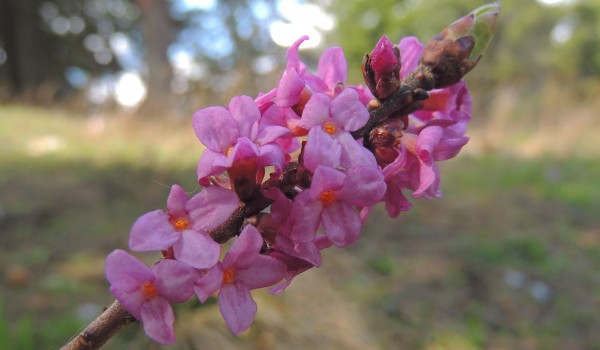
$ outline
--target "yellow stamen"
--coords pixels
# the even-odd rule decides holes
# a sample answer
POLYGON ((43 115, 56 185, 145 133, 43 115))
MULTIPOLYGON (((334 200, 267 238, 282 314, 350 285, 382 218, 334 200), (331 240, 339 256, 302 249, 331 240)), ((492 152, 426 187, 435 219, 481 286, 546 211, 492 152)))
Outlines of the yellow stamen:
POLYGON ((332 204, 335 200, 333 191, 329 190, 325 191, 320 194, 320 200, 326 205, 332 204))
POLYGON ((172 221, 172 224, 174 228, 178 231, 181 231, 189 227, 189 221, 184 218, 177 218, 176 220, 172 221))
POLYGON ((155 298, 158 294, 158 292, 153 282, 145 282, 140 288, 142 294, 146 299, 150 299, 155 298))
POLYGON ((331 135, 334 135, 336 131, 336 126, 331 123, 328 122, 323 125, 323 127, 324 131, 331 135))
POLYGON ((229 283, 233 280, 235 272, 232 268, 228 268, 228 269, 224 271, 223 279, 223 283, 225 284, 229 283))

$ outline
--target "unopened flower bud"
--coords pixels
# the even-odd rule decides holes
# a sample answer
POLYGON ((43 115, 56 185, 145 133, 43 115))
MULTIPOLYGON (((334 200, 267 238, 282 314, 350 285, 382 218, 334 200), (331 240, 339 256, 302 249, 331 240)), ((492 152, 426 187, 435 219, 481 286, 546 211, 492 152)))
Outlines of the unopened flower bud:
POLYGON ((365 80, 370 90, 378 99, 382 100, 388 97, 396 91, 400 85, 399 73, 401 64, 400 57, 400 50, 396 45, 391 42, 387 36, 382 37, 370 55, 366 54, 363 63, 362 69, 365 80))
POLYGON ((500 7, 499 3, 492 3, 481 7, 454 22, 434 37, 426 46, 420 61, 421 65, 430 69, 434 79, 434 88, 443 88, 458 82, 472 69, 476 66, 491 38, 495 29, 496 20, 500 7))
POLYGON ((373 129, 369 135, 369 143, 380 166, 384 167, 386 165, 394 161, 398 155, 398 146, 403 133, 402 131, 406 125, 401 117, 400 119, 388 119, 373 129))

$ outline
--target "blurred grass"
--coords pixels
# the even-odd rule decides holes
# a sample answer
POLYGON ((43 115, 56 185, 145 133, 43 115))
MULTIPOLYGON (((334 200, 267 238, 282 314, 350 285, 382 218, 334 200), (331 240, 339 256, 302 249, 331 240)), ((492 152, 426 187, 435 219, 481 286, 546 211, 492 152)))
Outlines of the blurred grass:
MULTIPOLYGON (((214 305, 201 306, 195 301, 178 306, 177 349, 214 348, 275 349, 283 348, 414 349, 600 349, 600 273, 600 220, 596 214, 600 203, 600 160, 579 150, 576 157, 550 154, 534 157, 507 152, 472 152, 468 152, 442 166, 444 198, 434 201, 415 201, 415 209, 394 220, 387 218, 382 208, 375 209, 360 241, 350 249, 326 251, 323 266, 298 278, 281 297, 259 292, 256 296, 260 308, 254 327, 240 338, 231 336, 214 305)), ((112 300, 103 273, 105 255, 114 249, 127 247, 128 231, 135 218, 146 211, 164 207, 169 185, 177 182, 190 192, 195 189, 195 167, 201 150, 188 121, 162 122, 110 117, 88 119, 59 112, 15 106, 0 106, 0 244, 3 248, 0 257, 0 349, 57 348, 112 300)), ((106 348, 157 349, 134 324, 109 343, 106 348)))

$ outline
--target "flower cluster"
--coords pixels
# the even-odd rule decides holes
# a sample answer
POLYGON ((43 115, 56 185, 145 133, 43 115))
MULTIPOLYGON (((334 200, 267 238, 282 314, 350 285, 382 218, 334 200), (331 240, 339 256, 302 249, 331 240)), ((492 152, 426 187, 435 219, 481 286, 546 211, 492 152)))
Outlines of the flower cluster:
MULTIPOLYGON (((227 107, 210 107, 199 110, 193 116, 193 129, 204 148, 196 173, 203 190, 191 197, 179 186, 173 185, 167 201, 167 211, 157 210, 141 216, 131 228, 129 249, 139 252, 158 251, 163 257, 150 268, 124 251, 118 250, 108 256, 106 270, 112 293, 135 318, 141 321, 148 336, 163 344, 174 343, 172 302, 184 302, 194 294, 202 303, 217 292, 219 308, 226 323, 236 335, 249 328, 258 309, 250 290, 267 286, 274 295, 284 291, 298 274, 321 265, 321 250, 334 246, 346 247, 356 242, 373 205, 383 202, 390 216, 395 217, 412 206, 407 197, 431 199, 440 196, 440 173, 437 162, 453 158, 469 140, 464 134, 470 118, 471 99, 465 83, 440 71, 428 75, 427 65, 435 64, 435 57, 414 37, 403 38, 397 46, 384 36, 363 63, 366 87, 346 84, 346 60, 340 47, 325 50, 319 61, 316 73, 311 73, 299 57, 298 49, 308 37, 303 36, 287 50, 287 66, 276 88, 255 98, 244 96, 234 97, 227 107), (225 253, 221 244, 233 238, 233 242, 225 253), (446 87, 435 89, 436 81, 444 81, 446 87)), ((473 26, 473 17, 460 20, 473 26)))

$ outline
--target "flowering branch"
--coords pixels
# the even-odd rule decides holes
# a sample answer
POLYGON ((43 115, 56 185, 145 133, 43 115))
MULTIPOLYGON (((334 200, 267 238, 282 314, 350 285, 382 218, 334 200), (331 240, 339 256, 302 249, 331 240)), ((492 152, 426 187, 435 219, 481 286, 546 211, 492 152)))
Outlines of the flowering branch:
POLYGON ((341 48, 330 48, 320 57, 317 75, 309 73, 298 55, 298 48, 308 37, 302 37, 287 50, 287 66, 277 88, 254 99, 248 96, 235 96, 227 107, 210 107, 197 111, 192 119, 197 138, 207 147, 199 162, 197 176, 203 190, 191 197, 178 185, 173 185, 167 201, 167 211, 157 210, 142 215, 132 226, 129 241, 130 250, 161 252, 163 258, 150 267, 123 250, 116 250, 107 257, 106 275, 117 301, 64 349, 90 349, 99 347, 122 326, 140 320, 147 335, 159 343, 168 344, 175 342, 173 303, 185 302, 194 294, 203 304, 212 294, 217 294, 220 311, 228 327, 237 335, 252 325, 257 308, 251 294, 252 289, 269 287, 272 294, 283 292, 297 275, 321 264, 321 250, 332 246, 347 247, 356 241, 372 206, 383 201, 389 216, 395 217, 412 207, 405 194, 428 199, 439 197, 440 172, 436 162, 453 158, 469 140, 465 133, 471 110, 470 94, 462 79, 477 63, 493 31, 499 6, 491 3, 452 23, 424 46, 415 37, 403 38, 397 46, 384 36, 363 61, 362 69, 367 87, 346 85, 346 62, 341 48), (220 245, 236 237, 222 260, 220 245), (267 166, 275 169, 264 182, 267 166))

